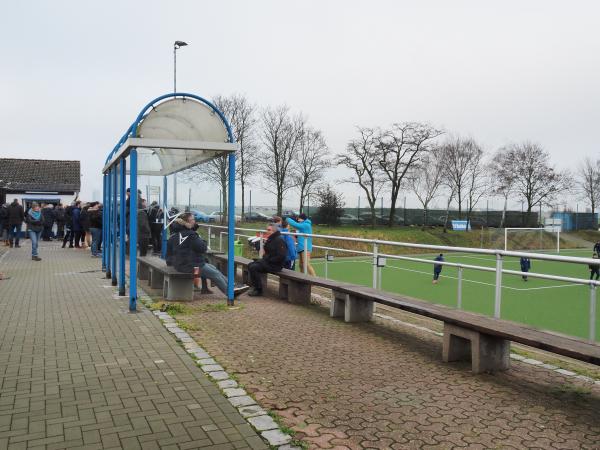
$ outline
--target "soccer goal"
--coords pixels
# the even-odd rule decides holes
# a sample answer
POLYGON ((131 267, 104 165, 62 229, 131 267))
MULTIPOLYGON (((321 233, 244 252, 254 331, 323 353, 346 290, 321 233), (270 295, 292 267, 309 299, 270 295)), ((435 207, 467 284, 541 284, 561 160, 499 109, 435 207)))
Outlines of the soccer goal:
POLYGON ((504 228, 504 250, 524 251, 529 250, 544 250, 555 249, 558 254, 560 251, 560 229, 555 227, 540 227, 536 228, 504 228))

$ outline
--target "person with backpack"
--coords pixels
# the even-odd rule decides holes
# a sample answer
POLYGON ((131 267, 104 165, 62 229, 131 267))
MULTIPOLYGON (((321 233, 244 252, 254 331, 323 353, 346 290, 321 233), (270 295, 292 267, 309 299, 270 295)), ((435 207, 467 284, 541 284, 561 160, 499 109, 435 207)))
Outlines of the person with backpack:
MULTIPOLYGON (((303 270, 306 258, 307 271, 309 275, 316 276, 315 270, 310 263, 310 259, 312 250, 312 237, 306 237, 299 235, 297 238, 297 253, 299 256, 300 261, 299 261, 301 270, 303 270), (305 252, 305 239, 306 241, 306 255, 305 252)), ((310 218, 305 214, 301 213, 296 220, 289 218, 286 219, 290 226, 294 227, 299 233, 312 234, 312 223, 310 218)))
POLYGON ((291 270, 295 270, 295 263, 298 256, 296 246, 296 242, 294 238, 290 233, 289 225, 286 219, 282 219, 276 215, 273 219, 279 219, 273 221, 278 225, 278 229, 281 231, 281 235, 286 244, 287 248, 287 257, 284 266, 284 268, 291 270))
MULTIPOLYGON (((441 264, 434 264, 434 271, 432 284, 436 284, 439 282, 439 278, 442 271, 443 265, 441 264)), ((444 262, 445 261, 443 256, 444 255, 440 253, 435 259, 434 257, 434 261, 440 262, 444 262)))
POLYGON ((42 261, 38 254, 38 247, 44 228, 42 213, 41 213, 39 205, 35 202, 33 202, 31 207, 28 212, 26 216, 27 230, 31 241, 32 247, 32 260, 37 261, 42 261))
POLYGON ((43 228, 42 237, 43 241, 51 241, 52 237, 52 231, 55 219, 54 211, 53 208, 53 204, 49 203, 41 207, 43 228))
POLYGON ((8 210, 9 244, 11 248, 13 247, 18 248, 20 247, 19 243, 21 230, 25 217, 23 206, 19 204, 18 199, 14 199, 12 203, 9 205, 8 210))
POLYGON ((523 272, 522 278, 524 281, 528 281, 528 278, 526 274, 530 270, 531 266, 531 262, 529 258, 525 257, 521 257, 520 260, 520 264, 521 272, 523 272))

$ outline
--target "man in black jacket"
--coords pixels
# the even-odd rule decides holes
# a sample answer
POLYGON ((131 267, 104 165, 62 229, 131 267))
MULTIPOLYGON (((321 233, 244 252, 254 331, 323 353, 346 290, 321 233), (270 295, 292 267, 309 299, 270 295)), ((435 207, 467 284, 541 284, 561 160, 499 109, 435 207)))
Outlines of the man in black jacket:
POLYGON ((267 228, 268 237, 264 245, 264 254, 261 260, 250 263, 248 267, 251 284, 253 288, 248 294, 250 296, 261 296, 263 292, 261 273, 276 272, 281 271, 287 259, 287 246, 280 232, 274 224, 270 224, 267 228))
POLYGON ((10 247, 20 248, 19 242, 22 224, 25 219, 24 210, 22 205, 20 205, 17 199, 14 199, 12 203, 9 205, 8 210, 9 239, 10 247))
MULTIPOLYGON (((196 223, 193 214, 189 213, 184 213, 173 223, 172 232, 167 244, 167 265, 173 265, 178 272, 189 273, 194 273, 194 268, 199 268, 202 277, 213 281, 222 292, 227 296, 227 278, 214 266, 208 263, 206 258, 207 244, 196 232, 196 223)), ((234 291, 235 297, 248 290, 250 286, 235 286, 234 291)))

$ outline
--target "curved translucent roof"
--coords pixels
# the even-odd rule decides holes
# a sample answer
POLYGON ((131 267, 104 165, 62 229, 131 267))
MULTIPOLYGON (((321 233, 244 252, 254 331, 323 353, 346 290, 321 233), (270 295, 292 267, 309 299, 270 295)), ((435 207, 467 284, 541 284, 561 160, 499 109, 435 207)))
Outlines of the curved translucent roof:
POLYGON ((238 145, 234 143, 229 125, 221 112, 209 102, 199 97, 188 94, 169 94, 155 100, 147 105, 110 155, 103 170, 104 173, 121 158, 127 156, 132 148, 138 149, 138 175, 168 175, 221 156, 237 150, 238 145))

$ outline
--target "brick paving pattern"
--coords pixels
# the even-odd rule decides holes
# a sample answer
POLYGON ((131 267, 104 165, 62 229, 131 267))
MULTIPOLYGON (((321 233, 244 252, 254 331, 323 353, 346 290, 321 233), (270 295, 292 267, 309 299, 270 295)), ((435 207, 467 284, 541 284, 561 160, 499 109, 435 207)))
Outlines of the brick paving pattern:
POLYGON ((124 448, 129 449, 248 448, 261 449, 267 446, 147 309, 134 315, 128 312, 126 299, 114 298, 115 290, 99 271, 100 261, 83 250, 63 250, 53 243, 40 245, 41 262, 32 261, 26 240, 22 249, 12 249, 0 263, 0 270, 12 279, 0 282, 0 449, 124 448))
POLYGON ((511 371, 493 375, 471 375, 469 363, 441 363, 441 338, 430 333, 381 320, 366 324, 349 324, 329 318, 327 309, 319 306, 301 307, 271 298, 254 299, 243 295, 240 310, 222 311, 205 307, 206 300, 193 302, 195 313, 180 318, 196 325, 198 330, 190 333, 220 364, 233 373, 262 406, 275 411, 297 432, 296 437, 309 442, 312 448, 355 449, 359 448, 432 449, 466 448, 473 449, 596 449, 600 448, 600 386, 565 377, 552 371, 513 361, 511 371))

